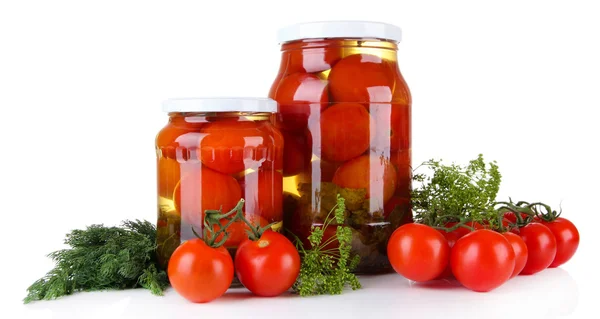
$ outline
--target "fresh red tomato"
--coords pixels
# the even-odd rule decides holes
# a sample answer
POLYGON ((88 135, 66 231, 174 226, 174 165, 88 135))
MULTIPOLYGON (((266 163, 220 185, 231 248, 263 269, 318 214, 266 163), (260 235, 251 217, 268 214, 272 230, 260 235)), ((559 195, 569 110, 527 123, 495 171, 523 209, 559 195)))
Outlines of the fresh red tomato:
POLYGON ((291 288, 299 273, 300 269, 300 256, 294 245, 284 235, 267 229, 257 241, 253 241, 248 239, 242 242, 238 248, 235 257, 235 266, 237 277, 244 286, 256 295, 268 297, 273 296, 277 296, 291 288))
POLYGON ((232 177, 212 170, 204 167, 200 169, 194 164, 194 168, 188 171, 182 171, 183 176, 181 180, 176 186, 174 192, 173 199, 176 211, 180 213, 185 222, 197 228, 203 228, 203 212, 210 209, 217 210, 221 208, 223 212, 227 212, 234 208, 243 195, 239 183, 232 177))
POLYGON ((514 251, 515 255, 515 266, 512 274, 510 278, 514 278, 516 276, 522 271, 526 264, 528 257, 528 251, 527 246, 523 240, 520 236, 511 232, 506 232, 501 234, 508 240, 512 247, 514 251))
POLYGON ((579 245, 580 237, 578 230, 572 222, 564 218, 560 217, 551 222, 542 221, 542 224, 549 228, 554 235, 556 240, 557 248, 556 255, 549 267, 552 268, 560 266, 570 260, 575 253, 579 245))
POLYGON ((497 288, 509 279, 515 267, 515 253, 510 243, 505 237, 498 233, 490 230, 483 229, 471 232, 458 240, 452 249, 450 260, 452 272, 458 281, 464 286, 474 291, 481 292, 486 292, 497 288))
MULTIPOLYGON (((443 230, 439 230, 439 231, 446 239, 451 251, 459 237, 458 233, 455 231, 451 232, 447 232, 443 230)), ((444 270, 436 279, 443 279, 452 278, 453 276, 449 260, 448 259, 448 264, 444 270)))
POLYGON ((192 302, 197 303, 203 303, 211 301, 223 295, 230 286, 232 282, 234 273, 234 266, 231 256, 227 250, 222 246, 218 248, 209 247, 203 240, 195 238, 187 241, 180 245, 173 253, 169 261, 167 270, 170 283, 173 288, 182 296, 192 302))
POLYGON ((309 118, 312 114, 320 114, 321 111, 326 108, 329 102, 329 96, 327 88, 327 82, 322 80, 315 75, 307 73, 294 73, 285 77, 274 86, 269 97, 275 100, 279 103, 279 111, 276 116, 278 121, 276 123, 278 127, 284 130, 297 131, 301 132, 305 130, 307 126, 309 118))
POLYGON ((520 274, 527 275, 534 274, 543 270, 550 266, 556 256, 557 248, 557 244, 555 236, 549 228, 539 223, 533 222, 521 228, 519 234, 527 246, 528 252, 528 259, 526 264, 520 274))
MULTIPOLYGON (((465 224, 466 225, 473 228, 474 230, 469 229, 464 227, 460 227, 453 231, 449 232, 443 231, 445 230, 440 230, 440 233, 442 233, 448 242, 450 248, 453 248, 457 240, 461 238, 475 230, 484 229, 484 226, 477 222, 472 221, 465 224)), ((453 277, 452 271, 449 262, 448 265, 444 271, 437 279, 442 279, 449 278, 453 277)), ((457 224, 457 222, 449 222, 444 225, 449 228, 457 224)))
POLYGON ((396 229, 392 234, 388 242, 387 249, 387 254, 390 262, 393 268, 396 272, 410 280, 421 282, 434 279, 442 273, 448 264, 450 249, 447 241, 442 234, 433 228, 425 225, 410 223, 402 226, 396 229))
POLYGON ((326 160, 336 162, 340 162, 349 160, 358 156, 365 152, 369 147, 371 139, 370 129, 374 124, 373 119, 362 105, 357 103, 338 103, 326 109, 321 115, 320 121, 321 141, 321 157, 326 160))
POLYGON ((245 199, 245 211, 251 215, 259 215, 270 222, 281 221, 283 218, 283 178, 282 174, 276 171, 268 170, 260 170, 257 172, 253 172, 244 176, 242 183, 243 191, 243 195, 245 199))

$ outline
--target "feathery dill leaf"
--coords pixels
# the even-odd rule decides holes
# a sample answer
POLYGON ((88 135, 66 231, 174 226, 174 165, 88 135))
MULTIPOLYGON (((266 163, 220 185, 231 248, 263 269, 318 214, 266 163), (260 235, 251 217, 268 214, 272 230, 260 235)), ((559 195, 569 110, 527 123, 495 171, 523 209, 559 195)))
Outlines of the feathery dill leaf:
POLYGON ((169 284, 166 272, 159 267, 155 255, 156 241, 156 227, 148 221, 124 221, 120 227, 107 227, 101 224, 89 226, 82 230, 74 230, 67 234, 65 242, 70 248, 56 251, 48 255, 56 264, 54 269, 50 270, 46 275, 35 282, 28 288, 24 303, 28 303, 36 300, 50 300, 81 291, 114 290, 143 287, 150 290, 153 294, 162 295, 163 291, 169 284))
POLYGON ((344 199, 338 193, 337 198, 337 204, 328 215, 321 227, 312 226, 311 233, 308 238, 312 248, 303 247, 300 240, 296 238, 297 246, 302 257, 302 262, 299 276, 293 286, 294 291, 301 296, 305 296, 327 294, 333 295, 342 293, 344 288, 348 285, 353 291, 362 287, 357 277, 350 272, 358 265, 360 257, 358 256, 351 257, 350 255, 352 236, 352 231, 348 226, 343 226, 345 206, 344 199), (338 225, 335 237, 323 242, 324 230, 335 220, 338 225), (337 240, 339 243, 339 248, 332 252, 325 251, 324 248, 329 244, 331 240, 337 240), (330 217, 333 211, 334 216, 330 217))
POLYGON ((413 210, 416 214, 414 221, 432 226, 442 226, 449 221, 459 222, 488 220, 494 213, 494 206, 501 180, 501 175, 495 162, 486 163, 480 153, 477 158, 471 161, 465 166, 455 164, 445 165, 440 161, 430 160, 421 165, 427 167, 433 172, 430 176, 423 173, 415 174, 413 178, 417 185, 411 194, 413 210))

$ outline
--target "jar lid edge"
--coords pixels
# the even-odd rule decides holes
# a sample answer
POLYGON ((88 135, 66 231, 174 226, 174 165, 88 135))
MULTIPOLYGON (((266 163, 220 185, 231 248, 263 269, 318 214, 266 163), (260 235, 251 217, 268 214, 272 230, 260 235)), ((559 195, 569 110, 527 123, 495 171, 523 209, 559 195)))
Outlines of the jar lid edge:
POLYGON ((278 103, 274 100, 269 98, 251 97, 197 97, 193 98, 173 98, 163 101, 162 106, 163 111, 168 113, 175 112, 259 112, 276 113, 278 110, 278 103))
POLYGON ((382 22, 368 21, 355 21, 349 20, 347 21, 320 21, 300 23, 286 26, 278 30, 277 35, 277 42, 280 44, 287 42, 304 39, 327 38, 375 38, 389 40, 397 42, 401 42, 402 38, 402 29, 398 26, 382 22))

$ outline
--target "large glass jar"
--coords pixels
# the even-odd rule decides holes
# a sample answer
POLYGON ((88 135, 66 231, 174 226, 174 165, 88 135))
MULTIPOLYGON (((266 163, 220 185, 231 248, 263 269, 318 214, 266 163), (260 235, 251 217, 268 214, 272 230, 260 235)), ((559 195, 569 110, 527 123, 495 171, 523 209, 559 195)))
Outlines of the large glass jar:
MULTIPOLYGON (((215 99, 173 99, 165 102, 163 108, 169 115, 169 121, 156 137, 158 197, 157 248, 159 261, 165 268, 171 255, 181 242, 195 237, 192 228, 200 235, 203 231, 203 211, 219 209, 226 212, 234 208, 241 198, 245 198, 244 213, 248 221, 265 226, 273 222, 275 230, 282 225, 282 160, 283 136, 270 122, 270 116, 277 111, 277 103, 269 99, 215 99)), ((230 235, 225 244, 233 257, 238 244, 247 237, 245 225, 241 221, 227 228, 230 235)))
MULTIPOLYGON (((388 24, 368 22, 317 22, 290 26, 283 29, 278 34, 282 52, 279 72, 270 90, 269 97, 276 100, 280 105, 279 113, 273 116, 273 122, 281 130, 284 137, 284 200, 285 226, 302 239, 306 239, 312 225, 321 225, 334 204, 337 193, 346 199, 347 217, 345 223, 353 228, 352 252, 362 257, 356 273, 375 273, 392 271, 386 255, 387 241, 393 230, 401 225, 413 221, 410 207, 411 171, 411 94, 397 64, 397 46, 401 38, 401 29, 388 24)), ((336 225, 325 231, 326 236, 334 234, 336 225)))

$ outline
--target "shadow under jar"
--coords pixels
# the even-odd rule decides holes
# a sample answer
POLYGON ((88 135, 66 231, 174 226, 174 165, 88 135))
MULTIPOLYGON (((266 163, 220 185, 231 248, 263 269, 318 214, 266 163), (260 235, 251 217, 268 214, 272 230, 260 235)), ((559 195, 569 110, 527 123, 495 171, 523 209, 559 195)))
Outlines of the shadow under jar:
MULTIPOLYGON (((308 245, 307 239, 312 225, 322 225, 326 216, 335 205, 337 193, 344 197, 347 210, 345 224, 353 228, 352 252, 362 257, 355 273, 380 273, 393 271, 386 256, 386 247, 389 236, 399 226, 412 221, 410 198, 412 172, 411 165, 411 94, 397 64, 397 46, 401 39, 401 29, 388 24, 369 22, 318 22, 290 26, 278 31, 282 54, 279 72, 269 92, 269 97, 279 102, 279 112, 272 117, 273 122, 282 132, 285 144, 283 157, 284 193, 284 225, 308 245)), ((325 232, 325 239, 335 234, 336 225, 331 225, 325 232)))
MULTIPOLYGON (((203 235, 203 213, 207 210, 219 210, 227 212, 234 208, 241 198, 246 199, 243 209, 245 217, 251 222, 263 226, 275 223, 272 227, 277 231, 281 226, 283 217, 282 206, 282 174, 283 136, 268 119, 277 111, 277 103, 269 99, 174 99, 164 102, 164 109, 169 115, 169 121, 156 137, 158 218, 157 223, 157 249, 159 262, 166 268, 171 254, 182 242, 196 237, 191 229, 203 235)), ((245 224, 241 221, 233 224, 227 229, 230 235, 224 245, 234 258, 237 246, 247 237, 245 224)))

